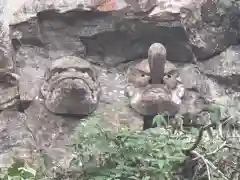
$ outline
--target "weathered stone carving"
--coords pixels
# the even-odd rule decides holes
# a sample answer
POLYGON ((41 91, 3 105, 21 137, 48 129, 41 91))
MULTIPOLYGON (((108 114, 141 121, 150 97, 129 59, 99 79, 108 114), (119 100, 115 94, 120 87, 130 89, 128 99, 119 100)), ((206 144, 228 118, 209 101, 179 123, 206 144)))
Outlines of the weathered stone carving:
POLYGON ((215 88, 212 86, 214 83, 200 72, 196 65, 185 66, 177 68, 173 66, 163 69, 163 67, 167 67, 165 63, 166 59, 166 51, 158 54, 150 49, 159 45, 156 43, 149 48, 149 52, 148 61, 162 61, 163 63, 157 63, 150 69, 146 59, 132 68, 128 68, 127 77, 128 84, 126 88, 126 96, 129 97, 131 107, 140 114, 144 116, 144 121, 149 123, 148 128, 152 126, 151 124, 153 117, 159 113, 168 112, 171 117, 175 117, 173 122, 179 121, 179 125, 182 120, 185 125, 199 125, 208 122, 201 122, 198 117, 206 108, 208 104, 208 100, 214 99, 218 94, 215 88), (152 84, 152 77, 156 74, 158 75, 156 80, 157 84, 152 84), (153 74, 151 72, 153 68, 153 74))
POLYGON ((150 77, 147 72, 142 71, 138 68, 142 66, 137 65, 135 70, 134 68, 132 72, 128 71, 128 84, 126 87, 126 96, 128 96, 130 101, 130 106, 139 113, 143 115, 150 116, 157 115, 155 114, 167 112, 171 115, 173 115, 177 113, 179 109, 179 100, 184 94, 178 94, 172 90, 176 90, 180 86, 177 86, 177 80, 175 85, 170 84, 163 84, 163 78, 166 83, 168 79, 164 77, 164 68, 166 60, 166 49, 161 43, 155 43, 150 46, 148 55, 148 59, 150 66, 150 77), (173 92, 174 96, 178 95, 182 96, 177 98, 175 96, 173 99, 173 92), (152 83, 153 79, 155 81, 152 83))
POLYGON ((52 63, 52 66, 48 68, 45 74, 45 81, 41 88, 41 94, 43 95, 46 107, 52 112, 58 114, 83 115, 87 115, 93 112, 97 107, 99 101, 100 95, 100 88, 97 76, 96 71, 89 62, 83 59, 77 57, 71 56, 67 56, 56 60, 52 63))
MULTIPOLYGON (((145 59, 138 63, 133 67, 129 67, 126 74, 128 83, 134 84, 135 87, 144 86, 150 83, 151 78, 150 75, 150 70, 149 63, 148 59, 145 59)), ((176 69, 176 66, 168 61, 166 61, 164 67, 164 74, 166 74, 171 71, 176 69)))

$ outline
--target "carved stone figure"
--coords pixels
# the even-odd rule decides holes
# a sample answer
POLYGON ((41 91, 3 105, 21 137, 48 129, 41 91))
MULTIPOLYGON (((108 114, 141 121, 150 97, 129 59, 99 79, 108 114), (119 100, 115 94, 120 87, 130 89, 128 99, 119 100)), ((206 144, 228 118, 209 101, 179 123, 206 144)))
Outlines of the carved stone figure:
POLYGON ((52 66, 47 69, 45 75, 45 81, 41 88, 41 93, 44 99, 46 107, 52 112, 58 114, 81 115, 87 115, 93 112, 97 107, 99 101, 100 95, 100 88, 97 76, 96 69, 87 61, 81 58, 76 57, 72 56, 68 56, 55 60, 52 64, 52 66))
POLYGON ((144 68, 138 68, 144 66, 138 65, 134 68, 129 69, 127 75, 127 84, 125 92, 126 96, 128 97, 130 102, 130 106, 136 111, 145 117, 149 117, 152 119, 156 114, 161 113, 168 112, 170 116, 174 116, 178 111, 181 103, 181 99, 184 93, 184 89, 180 84, 180 80, 172 78, 168 75, 169 76, 164 76, 164 71, 166 59, 166 49, 161 43, 155 43, 150 46, 148 53, 148 57, 149 67, 150 73, 144 70, 144 68))

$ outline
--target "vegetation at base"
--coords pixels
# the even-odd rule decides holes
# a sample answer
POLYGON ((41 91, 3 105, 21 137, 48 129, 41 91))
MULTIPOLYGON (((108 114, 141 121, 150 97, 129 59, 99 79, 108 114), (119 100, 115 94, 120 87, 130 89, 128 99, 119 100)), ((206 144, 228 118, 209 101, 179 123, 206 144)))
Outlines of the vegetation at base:
POLYGON ((57 180, 64 180, 68 179, 77 180, 157 180, 180 180, 184 179, 201 180, 205 179, 214 180, 233 180, 239 178, 240 149, 237 137, 239 136, 237 121, 233 124, 229 123, 232 117, 222 118, 222 112, 218 106, 212 106, 208 108, 208 112, 211 118, 208 124, 197 129, 192 127, 189 131, 181 128, 176 131, 169 125, 163 115, 158 115, 155 119, 158 125, 158 127, 142 131, 134 132, 124 127, 119 127, 118 131, 113 131, 110 127, 105 125, 99 117, 92 117, 80 124, 77 128, 72 140, 72 148, 74 155, 69 168, 56 171, 50 175, 49 169, 45 167, 45 172, 38 166, 31 167, 21 160, 16 159, 12 166, 5 169, 2 169, 0 179, 5 180, 46 180, 50 179, 57 180))
POLYGON ((36 170, 35 170, 24 163, 24 161, 17 159, 15 159, 15 161, 10 167, 1 170, 0 179, 3 180, 36 180, 37 176, 37 174, 36 170))
POLYGON ((174 169, 178 167, 182 164, 186 157, 182 150, 189 145, 189 139, 183 136, 174 135, 163 129, 153 129, 146 131, 136 132, 132 132, 127 129, 121 128, 118 133, 112 131, 107 129, 102 129, 100 125, 100 121, 88 121, 85 125, 78 128, 74 141, 74 147, 77 157, 73 162, 75 166, 80 166, 81 163, 82 170, 81 179, 97 179, 102 180, 107 179, 111 180, 124 179, 141 179, 148 180, 146 179, 158 180, 161 176, 161 179, 172 179, 174 169))

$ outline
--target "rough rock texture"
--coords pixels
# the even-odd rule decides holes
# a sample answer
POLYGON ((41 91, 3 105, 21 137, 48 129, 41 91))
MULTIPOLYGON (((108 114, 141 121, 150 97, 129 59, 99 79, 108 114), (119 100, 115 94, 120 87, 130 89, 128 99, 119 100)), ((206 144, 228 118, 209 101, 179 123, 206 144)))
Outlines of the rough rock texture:
POLYGON ((70 135, 71 133, 79 122, 71 118, 56 116, 45 109, 41 102, 37 101, 33 101, 31 106, 25 113, 21 113, 16 111, 4 111, 0 114, 1 124, 1 151, 0 162, 1 166, 11 163, 12 158, 9 158, 13 156, 23 158, 31 164, 34 160, 33 154, 41 152, 43 156, 48 163, 54 163, 54 161, 60 162, 69 155, 66 151, 68 149, 66 146, 69 142, 70 135))
POLYGON ((17 74, 15 74, 16 70, 15 59, 15 50, 12 45, 11 42, 9 27, 9 22, 7 18, 8 12, 4 9, 7 8, 7 2, 2 1, 0 4, 1 9, 0 16, 0 32, 1 30, 0 37, 0 93, 1 97, 0 104, 0 110, 9 109, 13 109, 18 110, 19 106, 19 93, 17 85, 18 83, 18 78, 19 78, 17 74))
POLYGON ((230 12, 223 8, 221 9, 222 3, 217 0, 207 0, 206 2, 199 6, 199 4, 191 7, 193 7, 192 11, 189 11, 189 9, 185 9, 185 15, 184 13, 185 18, 183 18, 183 24, 192 46, 192 50, 198 60, 205 60, 221 52, 226 49, 229 45, 233 44, 237 44, 239 39, 238 30, 235 25, 235 21, 236 13, 234 14, 232 10, 230 12))
POLYGON ((8 109, 17 110, 19 109, 20 98, 19 91, 17 86, 10 86, 12 87, 2 88, 0 90, 0 98, 1 96, 0 105, 0 110, 4 110, 8 109))
POLYGON ((47 60, 48 56, 46 51, 42 48, 37 47, 21 46, 18 51, 16 57, 16 62, 17 70, 20 76, 19 85, 19 92, 21 101, 24 107, 24 108, 28 107, 30 103, 35 97, 39 95, 39 89, 44 80, 44 73, 46 68, 51 65, 51 61, 47 60))
POLYGON ((215 79, 220 83, 226 86, 231 87, 238 90, 239 92, 240 78, 240 61, 239 63, 240 55, 240 46, 232 46, 227 49, 227 50, 223 52, 219 55, 214 57, 203 63, 202 64, 202 70, 206 75, 215 79))
MULTIPOLYGON (((45 0, 25 0, 19 1, 9 0, 1 4, 0 21, 1 32, 0 43, 0 79, 4 80, 0 87, 1 98, 0 103, 1 110, 8 108, 24 110, 24 113, 4 111, 0 114, 1 124, 1 145, 0 165, 10 155, 14 145, 19 146, 16 150, 16 154, 21 154, 22 150, 27 149, 25 155, 37 149, 44 149, 45 156, 51 161, 62 159, 61 156, 67 156, 68 148, 64 145, 69 143, 70 136, 79 122, 79 118, 69 118, 55 115, 46 110, 44 103, 38 98, 39 90, 44 80, 44 73, 54 60, 67 56, 81 57, 95 64, 99 71, 99 80, 102 90, 99 106, 94 113, 115 127, 121 124, 126 124, 132 129, 138 129, 142 124, 139 116, 130 109, 124 95, 125 77, 125 68, 147 57, 147 50, 152 43, 161 42, 167 49, 167 60, 173 63, 180 71, 181 77, 189 89, 183 110, 186 113, 194 114, 201 111, 203 98, 223 104, 231 104, 233 97, 239 102, 238 84, 237 55, 239 47, 233 46, 220 55, 216 57, 230 45, 239 44, 239 7, 230 5, 218 12, 216 8, 222 5, 216 0, 153 0, 111 0, 107 1, 101 0, 63 0, 59 1, 45 0), (10 79, 2 76, 16 71, 20 77, 19 81, 12 83, 6 83, 10 79), (208 60, 211 56, 213 59, 194 65, 188 63, 200 60, 208 60), (229 88, 227 93, 222 85, 229 86, 229 81, 234 89, 229 88), (33 145, 27 145, 24 139, 31 139, 33 145), (21 131, 24 137, 18 136, 21 131), (224 69, 227 73, 221 73, 224 69), (56 136, 59 141, 55 142, 56 136), (20 138, 22 142, 18 145, 20 138), (11 39, 14 49, 11 46, 11 39)), ((235 103, 230 114, 239 110, 237 103, 235 103)))
POLYGON ((147 63, 145 59, 134 67, 130 67, 127 72, 127 79, 125 91, 126 96, 129 98, 129 105, 136 111, 140 114, 144 116, 154 116, 160 113, 168 112, 172 116, 177 113, 179 109, 178 102, 174 101, 177 97, 175 92, 177 88, 177 80, 173 85, 172 83, 174 79, 166 78, 171 76, 169 74, 165 77, 166 73, 165 69, 166 63, 166 56, 167 52, 165 47, 159 43, 154 43, 149 47, 147 63))
POLYGON ((186 89, 194 89, 203 97, 207 100, 211 100, 210 101, 216 98, 217 97, 222 96, 225 92, 224 93, 224 88, 219 86, 215 81, 216 80, 212 79, 201 73, 201 71, 199 67, 191 64, 192 65, 186 65, 180 68, 179 69, 180 76, 183 84, 186 89))
POLYGON ((41 93, 44 99, 46 107, 52 112, 58 114, 83 115, 87 115, 93 112, 97 107, 99 103, 100 93, 101 91, 97 73, 95 69, 91 65, 89 62, 83 59, 72 56, 68 56, 55 60, 52 64, 46 71, 45 76, 45 81, 41 88, 41 93))
MULTIPOLYGON (((29 21, 30 17, 33 18, 30 26, 35 29, 32 33, 34 37, 38 36, 42 41, 48 41, 53 46, 51 49, 59 50, 71 42, 78 46, 67 47, 73 51, 78 51, 80 54, 84 52, 83 43, 87 48, 86 53, 92 59, 99 62, 98 55, 106 63, 112 65, 123 61, 130 60, 146 55, 147 46, 155 41, 161 42, 167 47, 169 54, 169 60, 178 61, 191 61, 195 55, 198 59, 206 59, 220 52, 226 48, 231 44, 235 44, 238 38, 238 30, 235 24, 236 11, 226 11, 225 15, 221 14, 217 9, 220 5, 213 0, 201 1, 187 0, 189 1, 156 1, 156 3, 148 1, 139 1, 138 3, 134 1, 127 1, 128 5, 123 1, 111 1, 106 3, 105 1, 84 1, 78 0, 70 3, 67 1, 42 1, 30 0, 25 2, 22 7, 14 13, 11 24, 15 24, 29 21), (82 9, 99 10, 102 12, 82 12, 73 9, 82 9), (149 37, 143 41, 138 41, 146 36, 149 37), (116 36, 119 40, 112 41, 116 36), (60 36, 60 34, 67 34, 68 36, 60 36), (114 56, 114 63, 110 58, 114 56), (113 46, 118 47, 123 47, 114 49, 113 46), (37 13, 43 11, 43 13, 37 13), (70 36, 68 32, 71 32, 70 36)), ((18 29, 22 35, 18 35, 23 39, 31 37, 25 37, 21 29, 18 29)))
POLYGON ((171 100, 171 93, 165 86, 161 84, 162 85, 157 85, 147 86, 142 88, 138 88, 134 89, 133 94, 133 96, 130 96, 130 104, 133 109, 142 115, 146 115, 153 116, 159 113, 169 112, 171 116, 175 114, 178 110, 179 107, 173 102, 171 100))

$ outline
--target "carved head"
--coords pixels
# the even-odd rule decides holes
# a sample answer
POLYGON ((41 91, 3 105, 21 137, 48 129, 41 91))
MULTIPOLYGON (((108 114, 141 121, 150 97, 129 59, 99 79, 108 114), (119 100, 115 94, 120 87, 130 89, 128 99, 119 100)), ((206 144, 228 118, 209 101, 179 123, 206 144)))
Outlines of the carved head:
POLYGON ((164 69, 166 61, 167 52, 165 47, 160 43, 155 43, 151 45, 148 51, 148 58, 150 70, 151 82, 153 84, 162 84, 163 79, 164 75, 164 69))
POLYGON ((55 60, 52 64, 47 70, 45 74, 45 80, 41 88, 41 94, 43 97, 47 109, 54 113, 58 114, 77 115, 81 116, 90 114, 96 109, 99 101, 101 91, 98 79, 95 70, 90 63, 83 59, 73 56, 66 56, 55 60))
POLYGON ((175 89, 177 85, 180 80, 179 78, 179 74, 178 71, 174 70, 170 71, 163 77, 163 82, 167 87, 171 89, 175 89))

